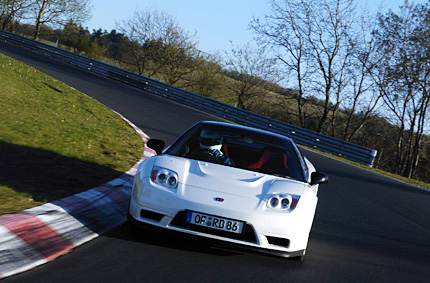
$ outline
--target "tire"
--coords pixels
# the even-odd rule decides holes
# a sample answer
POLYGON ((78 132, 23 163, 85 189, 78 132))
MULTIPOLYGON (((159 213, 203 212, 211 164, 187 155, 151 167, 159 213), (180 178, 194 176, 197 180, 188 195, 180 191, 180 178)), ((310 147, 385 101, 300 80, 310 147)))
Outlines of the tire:
POLYGON ((300 256, 299 256, 291 258, 293 261, 303 262, 304 260, 304 255, 300 256))
POLYGON ((294 261, 303 262, 304 260, 305 255, 306 251, 307 250, 304 250, 302 255, 291 257, 290 259, 294 261))

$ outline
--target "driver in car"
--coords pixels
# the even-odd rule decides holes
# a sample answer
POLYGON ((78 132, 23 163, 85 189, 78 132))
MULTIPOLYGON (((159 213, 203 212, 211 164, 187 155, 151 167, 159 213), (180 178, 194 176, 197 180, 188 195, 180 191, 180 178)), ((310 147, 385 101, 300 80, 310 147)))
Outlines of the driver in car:
POLYGON ((229 165, 233 165, 232 164, 230 160, 227 155, 226 155, 221 151, 222 145, 222 137, 220 133, 206 129, 203 129, 200 134, 199 139, 200 150, 208 152, 208 153, 217 158, 222 162, 229 165))

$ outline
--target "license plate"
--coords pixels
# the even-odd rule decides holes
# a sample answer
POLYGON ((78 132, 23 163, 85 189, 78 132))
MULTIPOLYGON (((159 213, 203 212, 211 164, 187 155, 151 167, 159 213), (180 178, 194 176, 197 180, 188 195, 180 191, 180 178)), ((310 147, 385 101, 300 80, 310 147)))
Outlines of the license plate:
POLYGON ((196 212, 188 211, 187 214, 186 222, 192 224, 211 228, 240 234, 243 230, 244 222, 224 218, 215 216, 198 213, 196 212))

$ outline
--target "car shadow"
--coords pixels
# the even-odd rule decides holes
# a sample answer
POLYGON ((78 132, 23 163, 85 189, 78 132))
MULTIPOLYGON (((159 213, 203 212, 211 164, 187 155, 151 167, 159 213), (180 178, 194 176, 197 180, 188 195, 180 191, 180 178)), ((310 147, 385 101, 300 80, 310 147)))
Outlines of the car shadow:
POLYGON ((230 244, 224 241, 211 239, 189 234, 164 229, 147 224, 142 225, 138 227, 132 227, 126 222, 103 234, 104 237, 114 238, 125 241, 131 241, 140 244, 169 249, 196 253, 201 254, 207 254, 220 257, 233 257, 237 256, 250 262, 256 262, 261 263, 261 255, 266 263, 282 266, 282 269, 286 267, 286 261, 293 264, 289 266, 294 268, 304 263, 296 258, 287 258, 268 253, 263 251, 254 250, 250 250, 240 245, 230 244))
MULTIPOLYGON (((92 188, 116 178, 124 173, 95 163, 64 156, 54 152, 38 148, 33 148, 4 142, 0 141, 0 185, 6 186, 17 192, 24 193, 28 193, 34 201, 41 202, 51 202, 92 188)), ((5 213, 0 210, 0 214, 5 213)))
POLYGON ((229 256, 238 255, 239 253, 231 250, 225 249, 219 246, 212 240, 208 240, 200 237, 163 229, 146 225, 143 227, 135 228, 131 229, 127 222, 125 222, 103 235, 103 236, 150 245, 166 248, 191 252, 209 254, 219 256, 229 256))

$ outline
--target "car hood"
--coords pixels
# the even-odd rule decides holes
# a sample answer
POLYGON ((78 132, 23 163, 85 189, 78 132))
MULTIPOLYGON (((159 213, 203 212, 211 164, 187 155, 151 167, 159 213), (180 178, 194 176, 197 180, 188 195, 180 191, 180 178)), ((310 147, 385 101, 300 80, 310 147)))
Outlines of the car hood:
POLYGON ((301 195, 306 185, 301 182, 241 169, 207 162, 188 159, 166 155, 162 155, 157 157, 154 161, 154 165, 175 171, 178 175, 179 179, 179 183, 183 184, 187 187, 193 187, 205 190, 243 197, 255 198, 255 196, 261 196, 278 193, 285 193, 301 195))

